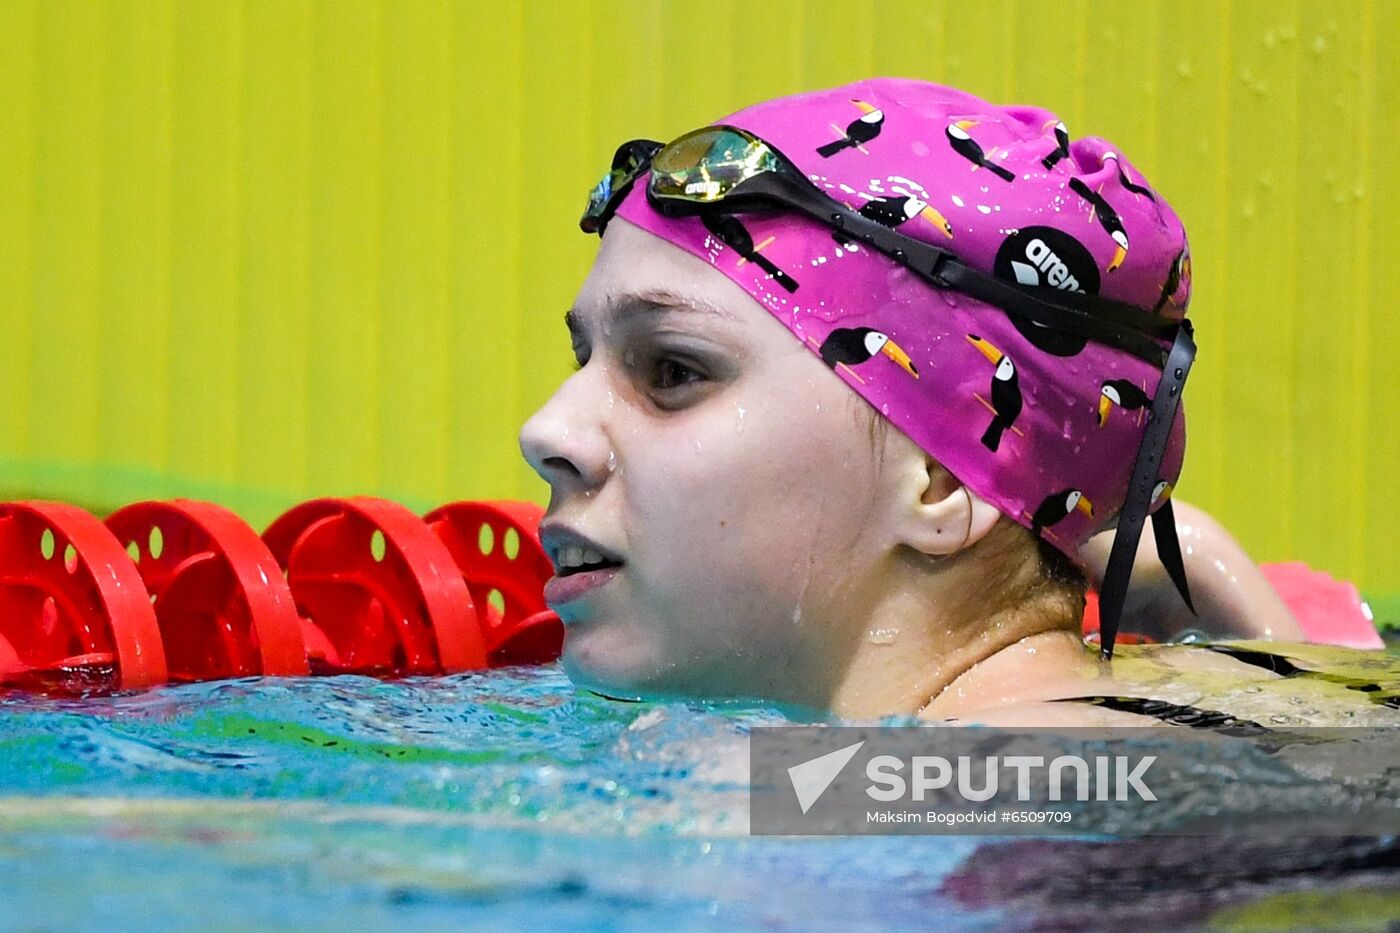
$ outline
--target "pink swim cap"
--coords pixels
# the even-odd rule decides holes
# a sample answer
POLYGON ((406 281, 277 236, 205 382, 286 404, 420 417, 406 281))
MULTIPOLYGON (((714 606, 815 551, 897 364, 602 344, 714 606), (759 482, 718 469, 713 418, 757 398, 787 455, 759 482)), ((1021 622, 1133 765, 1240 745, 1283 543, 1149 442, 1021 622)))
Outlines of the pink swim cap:
MULTIPOLYGON (((618 206, 617 215, 705 260, 749 292, 859 395, 981 497, 1073 558, 1087 538, 1115 523, 1124 503, 1163 369, 1116 348, 1023 320, 952 289, 936 288, 886 256, 796 212, 744 213, 728 218, 753 245, 745 257, 712 218, 667 217, 652 206, 640 181, 618 206)), ((1169 204, 1111 144, 1098 138, 1074 138, 1050 111, 1026 106, 998 107, 963 91, 919 81, 883 78, 761 103, 719 121, 748 131, 778 149, 827 194, 871 219, 952 252, 975 269, 1023 286, 1057 289, 1116 299, 1175 322, 1184 318, 1190 291, 1190 258, 1184 228, 1169 204)), ((1152 505, 1162 505, 1179 475, 1185 446, 1184 413, 1174 412, 1160 462, 1152 464, 1152 505)))
MULTIPOLYGON (((977 494, 1073 557, 1090 536, 1112 524, 1121 505, 1160 369, 1117 350, 1027 323, 952 290, 937 290, 884 256, 795 213, 741 217, 764 262, 749 262, 697 219, 664 217, 650 206, 640 183, 620 206, 618 215, 704 259, 746 290, 874 407, 977 494)), ((1072 139, 1054 114, 1031 106, 996 106, 964 92, 917 80, 876 79, 763 103, 719 121, 752 132, 780 150, 832 197, 906 234, 950 249, 976 268, 1018 283, 1100 294, 1180 319, 1190 295, 1190 261, 1181 220, 1114 147, 1100 139, 1072 139)), ((1187 438, 1179 414, 1158 479, 1175 484, 1187 438)))

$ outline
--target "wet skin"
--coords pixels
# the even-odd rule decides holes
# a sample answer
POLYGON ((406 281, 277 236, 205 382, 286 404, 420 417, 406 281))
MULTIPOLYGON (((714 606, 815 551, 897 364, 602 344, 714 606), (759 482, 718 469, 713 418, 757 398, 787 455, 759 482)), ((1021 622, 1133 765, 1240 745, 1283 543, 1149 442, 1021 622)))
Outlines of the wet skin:
MULTIPOLYGON (((961 720, 983 714, 1030 722, 1104 722, 1103 710, 1043 701, 1101 693, 1152 697, 1150 688, 1097 662, 1074 630, 1045 631, 1031 620, 951 619, 945 609, 981 579, 977 560, 965 560, 963 576, 892 571, 895 551, 933 553, 941 547, 931 525, 963 529, 971 519, 934 520, 924 454, 896 430, 880 445, 871 444, 864 401, 739 286, 698 258, 617 218, 567 318, 578 368, 520 431, 521 450, 552 492, 545 525, 564 524, 624 562, 607 583, 553 607, 568 626, 562 665, 577 684, 611 696, 761 697, 857 716, 904 712, 961 720)), ((1130 596, 1147 605, 1174 605, 1168 581, 1143 573, 1130 596)), ((1224 606, 1244 628, 1259 600, 1212 601, 1210 591, 1224 585, 1208 576, 1198 604, 1224 606)), ((1226 557, 1249 581, 1260 576, 1247 556, 1226 557)), ((1198 534, 1193 553, 1221 554, 1198 534)), ((1086 554, 1091 574, 1104 555, 1086 554)))
POLYGON ((547 522, 563 522, 624 559, 612 581, 556 608, 568 627, 562 664, 576 683, 613 694, 680 693, 716 696, 757 695, 800 702, 820 701, 820 690, 804 691, 800 685, 827 683, 853 627, 834 623, 860 613, 861 586, 880 551, 862 535, 885 492, 859 406, 865 404, 782 325, 730 280, 688 253, 615 219, 569 316, 577 369, 521 430, 522 453, 551 487, 547 522))

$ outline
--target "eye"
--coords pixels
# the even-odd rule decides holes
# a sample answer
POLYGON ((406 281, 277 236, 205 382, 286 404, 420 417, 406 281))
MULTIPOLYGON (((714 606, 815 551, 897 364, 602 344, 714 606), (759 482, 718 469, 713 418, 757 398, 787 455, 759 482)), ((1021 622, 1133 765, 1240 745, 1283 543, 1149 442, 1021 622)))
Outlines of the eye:
POLYGON ((723 362, 714 363, 690 350, 666 345, 645 344, 624 349, 621 361, 631 383, 640 392, 650 397, 652 403, 660 409, 669 411, 688 407, 703 398, 712 385, 727 380, 727 370, 723 362))
POLYGON ((669 390, 704 381, 704 375, 691 367, 677 360, 670 358, 661 358, 656 362, 652 375, 652 383, 655 389, 669 390))

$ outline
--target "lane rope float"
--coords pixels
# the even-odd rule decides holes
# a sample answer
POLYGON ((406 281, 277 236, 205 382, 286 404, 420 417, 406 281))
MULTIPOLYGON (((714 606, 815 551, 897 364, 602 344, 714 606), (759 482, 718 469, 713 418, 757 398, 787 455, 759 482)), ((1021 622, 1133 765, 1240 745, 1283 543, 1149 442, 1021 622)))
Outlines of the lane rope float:
POLYGON ((462 573, 477 610, 491 666, 549 663, 560 656, 564 634, 563 624, 544 602, 543 587, 554 569, 539 540, 538 528, 545 511, 533 503, 513 501, 464 501, 442 506, 428 513, 423 519, 445 545, 462 573))
POLYGON ((91 513, 72 505, 51 502, 25 501, 0 504, 0 686, 55 693, 104 692, 146 689, 167 681, 166 661, 156 615, 140 576, 117 537, 91 513))
POLYGON ((184 500, 144 502, 127 506, 109 516, 105 524, 125 546, 152 598, 171 680, 186 682, 254 676, 304 676, 310 672, 294 600, 275 556, 255 531, 232 512, 212 503, 184 500))

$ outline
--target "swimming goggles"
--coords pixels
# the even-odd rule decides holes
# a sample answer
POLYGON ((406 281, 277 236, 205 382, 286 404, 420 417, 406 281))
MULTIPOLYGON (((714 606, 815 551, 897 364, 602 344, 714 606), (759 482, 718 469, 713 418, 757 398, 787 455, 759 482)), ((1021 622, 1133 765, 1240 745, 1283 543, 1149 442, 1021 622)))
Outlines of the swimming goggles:
MULTIPOLYGON (((1139 538, 1151 507, 1157 476, 1196 349, 1189 321, 1172 321, 1128 303, 1082 293, 1011 283, 973 268, 951 251, 901 233, 857 212, 821 190, 774 146, 744 129, 716 124, 692 131, 667 144, 637 139, 618 147, 610 170, 594 188, 579 226, 586 232, 601 234, 631 187, 645 175, 649 202, 667 217, 696 216, 708 219, 743 213, 793 211, 826 225, 846 239, 864 243, 938 288, 955 290, 1032 324, 1075 335, 1124 351, 1162 370, 1151 413, 1136 460, 1100 596, 1101 644, 1104 658, 1111 656, 1139 538)), ((1152 515, 1159 556, 1187 605, 1192 606, 1169 497, 1152 515)), ((751 243, 724 236, 725 226, 711 223, 706 226, 750 260, 751 243)))
POLYGON ((953 289, 1030 322, 1112 346, 1161 368, 1167 357, 1159 341, 1173 339, 1179 324, 1127 303, 1049 287, 1030 287, 1011 283, 974 269, 949 250, 909 236, 862 215, 819 189, 780 150, 744 129, 720 125, 695 130, 666 145, 647 140, 632 140, 618 148, 610 171, 593 190, 580 225, 585 232, 600 234, 630 188, 644 173, 648 175, 647 194, 652 205, 668 216, 708 216, 783 210, 798 212, 886 255, 938 288, 953 289))

